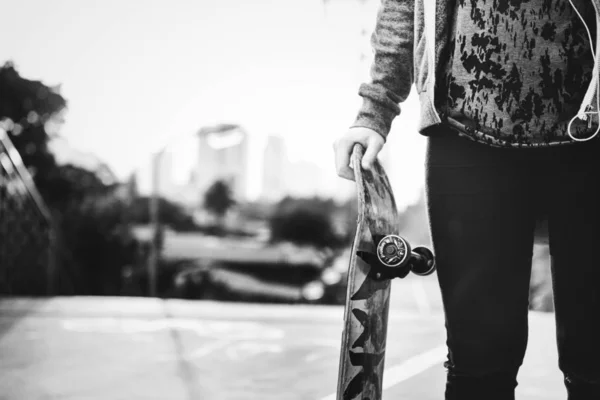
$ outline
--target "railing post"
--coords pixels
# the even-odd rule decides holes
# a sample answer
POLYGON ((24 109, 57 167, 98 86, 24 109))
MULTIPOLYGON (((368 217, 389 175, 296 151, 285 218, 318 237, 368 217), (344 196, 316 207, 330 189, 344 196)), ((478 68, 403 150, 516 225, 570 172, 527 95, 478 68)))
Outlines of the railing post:
POLYGON ((153 157, 152 162, 152 188, 149 207, 150 218, 149 218, 152 231, 152 234, 150 246, 150 255, 148 265, 148 292, 150 297, 156 297, 157 293, 157 279, 160 254, 159 242, 160 234, 159 199, 160 201, 159 192, 160 160, 161 162, 162 151, 158 151, 153 157))
POLYGON ((55 251, 56 241, 54 227, 50 225, 48 228, 48 242, 47 265, 47 269, 46 273, 47 285, 46 292, 47 290, 47 296, 52 296, 57 294, 56 285, 56 255, 55 251))

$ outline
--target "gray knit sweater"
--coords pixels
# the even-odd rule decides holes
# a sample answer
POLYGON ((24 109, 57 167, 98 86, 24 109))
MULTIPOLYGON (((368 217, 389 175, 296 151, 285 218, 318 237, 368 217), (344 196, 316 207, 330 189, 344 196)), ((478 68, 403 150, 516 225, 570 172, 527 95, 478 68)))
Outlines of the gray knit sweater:
MULTIPOLYGON (((382 0, 371 42, 374 52, 374 61, 371 68, 371 81, 360 86, 359 93, 363 98, 363 104, 352 126, 364 126, 375 130, 386 138, 393 120, 400 112, 400 104, 405 100, 413 83, 422 103, 418 131, 426 135, 430 126, 445 124, 474 139, 497 145, 531 145, 565 143, 570 139, 563 134, 568 121, 596 104, 597 68, 590 55, 591 46, 584 27, 567 0, 548 1, 536 0, 503 2, 476 0, 382 0)), ((599 5, 599 0, 572 0, 584 16, 594 38, 598 33, 595 28, 600 15, 592 6, 592 1, 599 5)), ((588 130, 588 122, 575 119, 571 132, 588 130)), ((593 117, 592 130, 596 127, 597 116, 593 117)))

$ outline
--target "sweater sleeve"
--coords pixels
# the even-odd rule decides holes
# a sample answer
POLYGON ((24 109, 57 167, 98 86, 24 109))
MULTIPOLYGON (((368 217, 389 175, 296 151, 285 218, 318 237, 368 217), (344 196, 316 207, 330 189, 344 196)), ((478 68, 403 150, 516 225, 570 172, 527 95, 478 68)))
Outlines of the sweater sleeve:
POLYGON ((400 105, 409 95, 413 81, 414 65, 413 57, 414 25, 414 0, 382 0, 377 15, 376 25, 370 39, 372 49, 374 57, 370 70, 371 82, 360 84, 358 94, 364 99, 352 127, 364 127, 372 129, 386 138, 390 130, 393 119, 400 114, 400 105))

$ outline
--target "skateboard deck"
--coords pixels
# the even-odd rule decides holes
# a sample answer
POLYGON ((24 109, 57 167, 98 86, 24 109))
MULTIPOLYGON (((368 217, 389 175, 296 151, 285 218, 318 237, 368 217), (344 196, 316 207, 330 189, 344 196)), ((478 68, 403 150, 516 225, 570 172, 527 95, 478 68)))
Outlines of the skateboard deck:
POLYGON ((348 274, 348 280, 338 379, 337 400, 381 400, 382 390, 391 282, 392 277, 405 277, 411 269, 423 276, 432 273, 434 268, 433 255, 425 248, 414 249, 420 253, 412 253, 409 245, 399 235, 399 216, 389 179, 379 162, 375 162, 371 171, 363 170, 360 165, 364 151, 361 145, 355 145, 351 159, 354 172, 358 201, 358 217, 356 234, 353 243, 348 274), (420 266, 420 274, 415 268, 420 266))

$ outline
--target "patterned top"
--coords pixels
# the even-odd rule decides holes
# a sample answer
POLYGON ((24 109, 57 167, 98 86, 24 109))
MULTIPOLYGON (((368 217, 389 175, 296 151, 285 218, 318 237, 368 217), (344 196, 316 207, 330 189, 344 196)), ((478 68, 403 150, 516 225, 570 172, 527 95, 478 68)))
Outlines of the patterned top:
MULTIPOLYGON (((567 133, 567 125, 578 112, 591 79, 593 60, 587 31, 568 0, 457 0, 449 47, 449 58, 441 84, 448 95, 444 111, 450 124, 462 134, 478 141, 498 146, 542 146, 572 142, 567 133)), ((576 118, 570 128, 575 137, 591 136, 597 129, 597 116, 584 121, 576 118)), ((571 0, 585 19, 591 34, 595 38, 595 12, 590 0, 571 0)))

